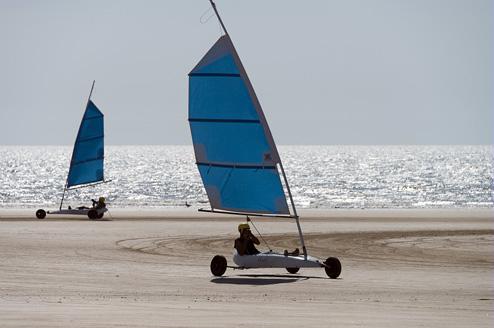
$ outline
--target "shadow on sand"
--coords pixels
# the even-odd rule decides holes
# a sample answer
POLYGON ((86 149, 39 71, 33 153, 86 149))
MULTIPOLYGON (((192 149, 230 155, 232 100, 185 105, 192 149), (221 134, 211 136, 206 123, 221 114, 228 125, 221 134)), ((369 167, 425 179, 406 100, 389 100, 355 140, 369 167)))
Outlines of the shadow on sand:
POLYGON ((227 284, 250 285, 272 285, 276 284, 291 283, 311 279, 328 279, 326 278, 313 276, 291 275, 290 276, 286 275, 260 274, 240 274, 242 275, 228 276, 216 278, 211 279, 211 282, 221 284, 227 284))

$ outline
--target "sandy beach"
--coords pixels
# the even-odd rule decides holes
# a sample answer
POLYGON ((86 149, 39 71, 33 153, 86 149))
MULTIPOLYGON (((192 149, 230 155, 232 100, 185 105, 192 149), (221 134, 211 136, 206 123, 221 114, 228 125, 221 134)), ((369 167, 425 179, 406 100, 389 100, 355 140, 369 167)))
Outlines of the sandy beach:
MULTIPOLYGON (((35 219, 33 210, 0 210, 0 327, 152 327, 164 326, 183 327, 329 327, 490 327, 494 322, 494 217, 492 209, 478 210, 362 210, 302 211, 301 220, 310 254, 324 259, 330 256, 338 256, 344 268, 339 279, 329 280, 322 269, 302 269, 295 276, 280 269, 236 270, 228 269, 223 278, 213 277, 209 270, 210 259, 217 254, 224 254, 231 264, 232 248, 237 226, 244 218, 198 213, 194 210, 115 210, 102 221, 91 221, 84 217, 35 219)), ((256 226, 261 229, 271 247, 276 250, 292 249, 298 245, 295 222, 286 219, 255 219, 256 226)))

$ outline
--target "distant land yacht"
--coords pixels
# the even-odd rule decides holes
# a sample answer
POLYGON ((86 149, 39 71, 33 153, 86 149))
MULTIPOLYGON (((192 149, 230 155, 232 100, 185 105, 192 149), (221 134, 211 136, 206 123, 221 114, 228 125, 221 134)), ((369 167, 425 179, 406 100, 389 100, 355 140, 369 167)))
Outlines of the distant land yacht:
POLYGON ((104 115, 91 100, 91 96, 95 85, 95 81, 93 81, 84 114, 79 129, 74 146, 71 159, 69 171, 60 204, 59 210, 51 211, 47 211, 40 209, 35 212, 38 219, 44 219, 47 214, 60 215, 86 215, 91 219, 101 219, 108 210, 106 206, 104 197, 99 197, 98 201, 92 200, 92 207, 80 206, 82 207, 62 209, 65 193, 70 190, 96 185, 102 183, 109 182, 104 180, 104 115))

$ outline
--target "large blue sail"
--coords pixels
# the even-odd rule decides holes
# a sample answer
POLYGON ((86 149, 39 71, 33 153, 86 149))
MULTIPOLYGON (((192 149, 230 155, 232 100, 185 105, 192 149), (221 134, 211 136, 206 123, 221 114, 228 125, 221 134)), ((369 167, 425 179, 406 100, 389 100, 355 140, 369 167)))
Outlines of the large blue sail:
POLYGON ((228 35, 223 35, 213 46, 189 74, 189 120, 197 165, 209 199, 212 209, 249 213, 257 213, 283 215, 290 214, 277 166, 280 162, 280 157, 258 100, 240 60, 228 35))
POLYGON ((104 180, 104 171, 103 167, 104 157, 104 116, 102 113, 91 100, 89 100, 82 120, 79 129, 73 151, 67 182, 67 188, 79 185, 97 182, 104 180))

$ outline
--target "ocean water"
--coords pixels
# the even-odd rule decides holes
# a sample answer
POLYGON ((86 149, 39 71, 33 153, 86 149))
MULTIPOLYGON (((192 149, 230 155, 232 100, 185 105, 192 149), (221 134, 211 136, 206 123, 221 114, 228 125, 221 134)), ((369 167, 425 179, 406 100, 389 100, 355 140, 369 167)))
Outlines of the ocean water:
MULTIPOLYGON (((296 205, 300 208, 482 208, 493 207, 493 146, 280 146, 279 151, 283 161, 296 205)), ((113 181, 106 184, 69 191, 65 204, 70 205, 88 204, 89 199, 104 195, 111 207, 182 207, 186 202, 194 206, 208 206, 207 198, 194 162, 192 146, 106 146, 105 177, 113 181)), ((68 170, 72 146, 0 146, 0 208, 19 208, 58 207, 68 170)))

